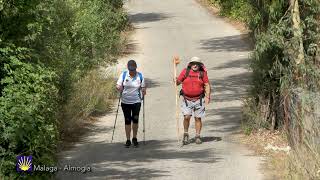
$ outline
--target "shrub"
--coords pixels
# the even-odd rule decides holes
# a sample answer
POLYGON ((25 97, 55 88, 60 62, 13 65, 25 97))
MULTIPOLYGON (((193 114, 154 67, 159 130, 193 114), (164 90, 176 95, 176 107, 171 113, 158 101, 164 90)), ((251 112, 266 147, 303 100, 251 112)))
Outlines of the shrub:
POLYGON ((54 85, 55 73, 47 69, 40 65, 21 62, 27 60, 29 55, 27 50, 19 47, 15 50, 9 49, 1 49, 0 53, 1 55, 0 59, 2 64, 4 64, 2 71, 6 73, 6 77, 1 80, 1 84, 4 85, 0 99, 0 175, 2 175, 16 179, 19 175, 15 170, 16 155, 33 155, 34 159, 34 164, 53 164, 52 156, 54 155, 56 146, 57 136, 57 131, 55 115, 56 111, 57 90, 54 85))
POLYGON ((108 111, 116 92, 114 84, 115 84, 113 75, 110 75, 107 77, 103 77, 102 72, 97 70, 94 70, 90 72, 76 83, 75 84, 73 89, 73 93, 64 110, 67 121, 62 124, 61 130, 64 131, 68 130, 72 130, 71 128, 76 124, 87 118, 90 114, 102 114, 108 111))
MULTIPOLYGON (((79 0, 56 0, 0 1, 0 77, 1 81, 0 88, 0 159, 0 179, 12 178, 17 179, 18 174, 14 172, 15 156, 20 154, 33 155, 35 164, 54 164, 56 147, 59 136, 59 128, 62 122, 71 122, 76 117, 68 118, 63 114, 68 114, 78 115, 80 111, 86 116, 99 107, 102 111, 109 94, 104 95, 101 91, 109 91, 110 81, 96 77, 102 84, 93 89, 91 96, 94 100, 80 106, 71 103, 78 103, 77 98, 86 98, 81 90, 88 90, 88 78, 93 74, 87 73, 101 66, 108 66, 114 63, 120 51, 120 33, 127 25, 127 17, 122 8, 123 0, 95 0, 91 1, 79 0), (65 112, 68 106, 77 108, 74 113, 65 112), (81 86, 83 81, 86 87, 81 86)), ((32 178, 46 179, 51 175, 44 173, 36 173, 32 178)))

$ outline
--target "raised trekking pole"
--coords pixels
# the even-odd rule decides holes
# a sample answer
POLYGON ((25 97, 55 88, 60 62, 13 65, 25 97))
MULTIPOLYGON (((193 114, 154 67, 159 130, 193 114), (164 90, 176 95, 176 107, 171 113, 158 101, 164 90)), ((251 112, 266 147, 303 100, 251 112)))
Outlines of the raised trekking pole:
POLYGON ((115 118, 113 130, 111 142, 112 143, 114 135, 116 124, 118 114, 120 103, 120 98, 121 100, 122 91, 119 96, 118 104, 116 113, 116 117, 115 118))
POLYGON ((178 56, 174 56, 173 61, 174 78, 175 87, 175 91, 176 105, 176 121, 177 135, 178 143, 180 143, 180 124, 179 120, 178 105, 178 88, 176 83, 177 75, 177 64, 181 63, 180 62, 180 60, 178 56))
POLYGON ((143 143, 145 146, 145 96, 143 96, 143 143))

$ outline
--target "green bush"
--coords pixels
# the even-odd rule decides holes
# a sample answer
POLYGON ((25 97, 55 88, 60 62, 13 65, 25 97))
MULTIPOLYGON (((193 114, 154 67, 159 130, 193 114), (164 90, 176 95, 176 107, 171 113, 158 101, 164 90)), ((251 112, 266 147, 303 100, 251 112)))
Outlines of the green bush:
POLYGON ((4 65, 2 71, 6 73, 6 77, 1 80, 1 84, 4 85, 0 99, 0 157, 0 177, 3 175, 16 179, 19 175, 15 170, 16 155, 33 155, 34 159, 34 164, 53 164, 53 156, 55 152, 57 137, 57 132, 55 115, 56 111, 57 89, 53 86, 55 78, 55 73, 47 69, 40 65, 26 63, 22 62, 28 60, 29 52, 25 49, 18 48, 15 50, 9 48, 0 50, 0 61, 4 65))
POLYGON ((253 4, 250 3, 250 0, 234 0, 236 1, 228 0, 208 0, 212 3, 220 7, 220 14, 223 16, 227 16, 237 20, 239 20, 248 24, 250 24, 253 19, 252 19, 256 14, 257 11, 256 10, 253 5, 253 4))
MULTIPOLYGON (((320 40, 319 26, 320 2, 312 0, 303 1, 299 0, 300 15, 303 46, 304 63, 297 66, 295 63, 295 55, 299 46, 299 40, 294 35, 290 2, 282 0, 276 1, 246 0, 209 0, 212 2, 219 5, 221 10, 221 14, 227 16, 243 21, 249 28, 254 36, 255 46, 252 56, 251 63, 251 68, 253 72, 253 85, 250 91, 250 95, 249 99, 251 107, 255 107, 269 105, 268 110, 270 114, 266 116, 265 123, 260 123, 261 120, 257 120, 257 124, 264 125, 270 122, 275 117, 278 126, 283 124, 283 101, 293 87, 300 87, 314 91, 319 91, 319 86, 320 72, 317 64, 319 53, 318 47, 320 40)), ((258 109, 252 109, 252 111, 261 111, 258 109)))
MULTIPOLYGON (((263 128, 284 130, 288 136, 290 146, 294 149, 290 158, 292 162, 289 167, 291 169, 290 174, 294 174, 289 178, 306 179, 319 179, 319 173, 320 162, 319 153, 319 148, 312 138, 318 138, 319 134, 319 129, 316 123, 308 128, 306 125, 310 118, 306 114, 317 114, 310 104, 314 104, 319 101, 313 97, 308 105, 300 102, 305 99, 293 92, 298 89, 303 92, 307 92, 308 96, 320 91, 320 52, 319 48, 320 38, 320 0, 300 0, 296 1, 298 10, 292 11, 291 1, 279 0, 264 1, 262 0, 209 0, 213 1, 221 7, 221 14, 238 19, 246 23, 254 36, 255 46, 251 60, 251 68, 253 72, 253 80, 248 97, 246 98, 243 110, 244 117, 243 126, 245 132, 249 133, 254 129, 263 128), (302 60, 298 63, 297 59, 302 60), (300 22, 296 21, 300 18, 300 22), (294 141, 289 139, 297 139, 294 141)), ((319 117, 311 118, 315 122, 319 122, 319 117)))
MULTIPOLYGON (((1 81, 0 90, 0 179, 17 178, 18 174, 15 171, 15 157, 20 154, 33 155, 35 164, 43 164, 47 165, 54 164, 57 142, 62 122, 72 122, 74 117, 69 118, 65 115, 73 113, 63 111, 68 106, 75 106, 77 95, 85 94, 81 90, 75 91, 81 81, 90 75, 91 71, 101 66, 108 66, 114 63, 121 47, 120 34, 127 25, 127 17, 122 8, 123 0, 94 0, 90 1, 82 0, 56 0, 0 1, 0 77, 1 81)), ((92 92, 92 97, 100 97, 89 105, 79 106, 76 112, 84 112, 86 116, 95 109, 104 110, 104 100, 110 95, 102 96, 101 92, 108 87, 111 81, 103 79, 104 83, 92 92)), ((51 173, 35 173, 32 178, 47 179, 51 173)))

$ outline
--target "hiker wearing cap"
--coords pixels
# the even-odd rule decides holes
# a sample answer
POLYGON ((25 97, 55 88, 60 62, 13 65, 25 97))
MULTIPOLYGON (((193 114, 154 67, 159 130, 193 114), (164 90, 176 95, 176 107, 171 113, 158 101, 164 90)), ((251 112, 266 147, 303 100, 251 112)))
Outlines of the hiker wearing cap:
POLYGON ((134 60, 129 60, 127 64, 128 71, 122 72, 117 82, 117 88, 121 93, 121 105, 123 112, 125 120, 125 128, 126 136, 127 140, 125 144, 126 147, 130 147, 131 143, 130 138, 131 132, 131 128, 133 133, 132 143, 136 148, 138 145, 137 135, 138 129, 138 125, 141 102, 146 93, 145 82, 142 73, 136 71, 137 65, 134 60))
POLYGON ((192 114, 194 115, 196 132, 195 141, 198 145, 202 143, 200 136, 201 129, 202 127, 202 123, 201 119, 205 116, 205 104, 210 104, 210 93, 211 93, 209 80, 207 74, 206 68, 198 57, 192 57, 190 62, 188 63, 187 68, 184 68, 176 80, 176 84, 178 85, 182 84, 182 88, 179 95, 183 96, 183 100, 181 105, 181 109, 184 116, 184 123, 183 121, 184 129, 183 144, 189 144, 189 137, 188 132, 190 121, 192 114))

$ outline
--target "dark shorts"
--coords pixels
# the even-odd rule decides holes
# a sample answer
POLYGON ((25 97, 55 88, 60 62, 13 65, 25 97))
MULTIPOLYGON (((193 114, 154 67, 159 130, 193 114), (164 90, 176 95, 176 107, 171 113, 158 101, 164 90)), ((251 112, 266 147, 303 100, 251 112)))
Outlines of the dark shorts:
POLYGON ((138 123, 139 119, 139 115, 141 104, 142 103, 128 104, 121 103, 121 105, 125 119, 125 124, 130 126, 131 122, 136 123, 138 123))

